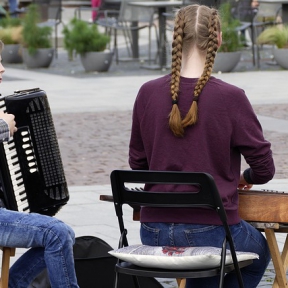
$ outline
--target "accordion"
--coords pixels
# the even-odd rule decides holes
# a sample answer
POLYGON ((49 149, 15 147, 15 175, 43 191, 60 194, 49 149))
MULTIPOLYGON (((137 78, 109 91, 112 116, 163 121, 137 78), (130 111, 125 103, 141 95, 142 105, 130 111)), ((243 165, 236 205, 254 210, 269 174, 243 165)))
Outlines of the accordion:
POLYGON ((59 211, 61 207, 67 203, 69 199, 69 194, 57 139, 52 117, 46 93, 38 88, 33 89, 17 91, 12 95, 0 97, 0 110, 15 115, 17 130, 8 142, 0 143, 0 177, 1 187, 6 208, 12 210, 26 212, 36 212, 42 214, 53 216, 59 211))

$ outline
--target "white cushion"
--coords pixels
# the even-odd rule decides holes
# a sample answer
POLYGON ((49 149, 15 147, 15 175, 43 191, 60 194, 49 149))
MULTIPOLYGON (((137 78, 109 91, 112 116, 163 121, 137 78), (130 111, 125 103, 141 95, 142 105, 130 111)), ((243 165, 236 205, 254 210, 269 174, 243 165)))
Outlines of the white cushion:
MULTIPOLYGON (((167 269, 178 269, 211 268, 219 266, 221 257, 221 249, 214 247, 184 247, 150 246, 138 244, 140 245, 133 245, 110 251, 108 252, 112 255, 120 259, 142 267, 160 268, 167 269)), ((251 259, 258 259, 260 256, 254 253, 236 251, 238 261, 241 261, 251 259)), ((226 261, 227 264, 232 263, 232 258, 229 250, 227 250, 226 261)))

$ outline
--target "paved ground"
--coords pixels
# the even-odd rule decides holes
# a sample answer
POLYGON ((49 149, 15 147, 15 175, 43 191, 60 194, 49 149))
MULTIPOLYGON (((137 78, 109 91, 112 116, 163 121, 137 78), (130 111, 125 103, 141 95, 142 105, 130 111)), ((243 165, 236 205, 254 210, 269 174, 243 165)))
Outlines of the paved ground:
MULTIPOLYGON (((117 247, 118 234, 113 207, 106 203, 99 203, 99 194, 110 194, 109 177, 111 170, 129 168, 127 162, 127 155, 131 121, 131 112, 133 100, 140 85, 147 80, 168 72, 150 71, 139 69, 139 63, 121 63, 117 66, 112 66, 112 72, 97 74, 85 74, 77 58, 73 63, 65 62, 65 52, 60 50, 59 59, 54 61, 53 66, 47 70, 28 71, 22 66, 6 65, 8 81, 1 84, 4 89, 3 96, 15 88, 40 86, 46 91, 50 101, 67 179, 70 188, 71 200, 61 211, 58 216, 74 228, 77 236, 86 235, 95 235, 105 240, 113 247, 117 247), (79 69, 77 73, 67 73, 75 67, 79 69)), ((272 144, 277 169, 275 180, 279 179, 280 183, 272 183, 270 188, 283 191, 287 190, 285 183, 288 175, 287 154, 288 127, 287 116, 288 102, 281 82, 277 82, 277 78, 286 79, 287 73, 274 66, 270 67, 264 62, 265 69, 258 71, 253 70, 245 72, 241 71, 246 66, 252 64, 244 58, 237 71, 229 74, 223 74, 218 76, 244 86, 251 98, 252 103, 263 124, 265 135, 272 144), (275 80, 274 84, 279 90, 275 93, 275 103, 270 99, 269 91, 265 94, 265 82, 271 78, 275 80), (284 101, 280 96, 279 89, 283 93, 284 101), (267 124, 272 122, 272 128, 267 124)), ((274 277, 274 269, 271 262, 259 287, 271 287, 271 282, 274 277)), ((160 281, 165 288, 177 287, 174 281, 164 279, 160 281)), ((137 222, 132 233, 133 237, 132 241, 139 242, 137 222)), ((278 244, 283 245, 283 238, 280 234, 278 244)), ((20 248, 18 255, 22 253, 20 248)), ((248 51, 246 57, 250 56, 248 51)))
MULTIPOLYGON (((127 161, 127 155, 131 121, 131 112, 135 96, 141 84, 150 79, 163 75, 166 71, 153 71, 140 68, 140 62, 122 62, 117 66, 114 61, 108 73, 84 73, 78 56, 70 63, 64 50, 60 49, 58 59, 55 59, 49 69, 27 70, 23 64, 11 65, 6 65, 7 71, 1 89, 2 95, 10 95, 13 90, 39 87, 46 91, 50 102, 62 157, 71 196, 69 203, 56 215, 73 227, 77 236, 86 235, 98 236, 106 241, 113 247, 117 247, 118 235, 118 229, 112 205, 98 201, 100 194, 110 194, 109 177, 111 170, 128 168, 127 161)), ((288 173, 287 156, 288 124, 287 117, 288 101, 286 84, 288 75, 288 71, 283 71, 271 61, 271 51, 268 47, 261 52, 261 64, 259 70, 252 65, 251 58, 251 50, 247 48, 239 64, 232 73, 216 75, 224 80, 239 86, 245 90, 262 124, 265 135, 272 145, 277 170, 275 179, 264 187, 276 190, 287 191, 287 177, 288 173)), ((272 287, 271 282, 274 276, 272 263, 258 287, 272 287)), ((138 223, 130 223, 134 226, 130 234, 132 239, 131 243, 139 243, 138 223)), ((165 288, 176 287, 174 281, 165 281, 160 281, 165 288)), ((277 235, 278 242, 282 250, 284 235, 277 235)), ((147 46, 141 44, 141 51, 143 55, 147 46)), ((17 257, 24 251, 17 248, 17 257)), ((126 56, 125 49, 121 49, 121 55, 126 56)))

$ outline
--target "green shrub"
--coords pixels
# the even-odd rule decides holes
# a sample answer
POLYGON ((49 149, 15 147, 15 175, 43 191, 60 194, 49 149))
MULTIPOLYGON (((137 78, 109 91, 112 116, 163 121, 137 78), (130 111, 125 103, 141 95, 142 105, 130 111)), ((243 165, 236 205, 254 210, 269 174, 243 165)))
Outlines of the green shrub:
POLYGON ((22 26, 16 26, 14 27, 0 28, 0 38, 4 44, 8 45, 9 44, 18 44, 22 42, 22 26))
POLYGON ((35 54, 38 48, 51 48, 51 43, 52 27, 42 26, 38 25, 40 19, 38 6, 35 4, 31 4, 28 6, 28 10, 23 19, 23 46, 28 49, 29 54, 35 54))
POLYGON ((22 19, 20 18, 10 17, 8 14, 7 16, 0 19, 0 26, 4 28, 9 27, 14 27, 21 26, 22 24, 22 19))
POLYGON ((263 30, 257 38, 257 44, 263 45, 264 44, 276 45, 278 49, 284 48, 288 48, 288 26, 282 25, 275 25, 277 26, 272 26, 263 30))
POLYGON ((64 39, 64 48, 68 51, 69 59, 73 59, 73 53, 79 54, 83 54, 87 52, 100 52, 105 50, 107 45, 110 41, 110 37, 107 35, 99 32, 98 27, 95 23, 91 24, 79 19, 73 18, 68 25, 64 27, 63 31, 64 39))
POLYGON ((231 5, 229 2, 225 2, 219 6, 219 11, 221 19, 222 41, 221 48, 220 46, 219 52, 234 52, 240 50, 243 46, 243 40, 239 34, 237 30, 237 28, 241 26, 241 22, 237 19, 232 16, 231 11, 231 5))
POLYGON ((17 44, 21 43, 22 39, 22 22, 21 18, 16 18, 10 17, 8 13, 7 13, 6 17, 1 18, 0 21, 0 38, 4 44, 17 44))

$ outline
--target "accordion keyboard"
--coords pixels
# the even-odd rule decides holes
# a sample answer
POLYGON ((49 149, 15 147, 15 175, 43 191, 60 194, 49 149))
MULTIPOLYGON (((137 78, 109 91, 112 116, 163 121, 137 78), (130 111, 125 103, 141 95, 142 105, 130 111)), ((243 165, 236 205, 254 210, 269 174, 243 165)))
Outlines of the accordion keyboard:
MULTIPOLYGON (((3 148, 6 158, 8 169, 10 175, 11 183, 13 188, 14 194, 18 209, 18 211, 27 212, 29 212, 29 205, 27 199, 27 197, 23 180, 23 175, 22 175, 18 157, 17 154, 15 143, 13 138, 9 138, 11 139, 7 142, 3 142, 3 148)), ((4 99, 0 99, 0 111, 7 113, 6 112, 6 108, 5 104, 4 99)))
POLYGON ((66 204, 69 199, 69 194, 56 134, 51 112, 46 93, 38 88, 20 91, 5 97, 0 97, 0 111, 14 114, 17 128, 17 132, 11 138, 8 142, 0 143, 0 181, 5 203, 7 208, 12 210, 26 212, 35 212, 52 216, 56 214, 62 206, 66 204))

